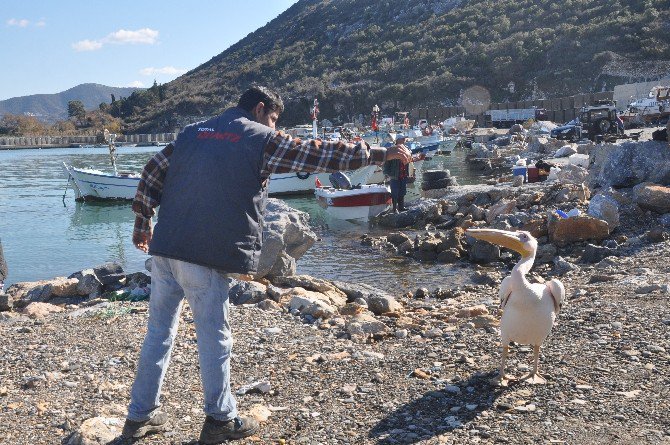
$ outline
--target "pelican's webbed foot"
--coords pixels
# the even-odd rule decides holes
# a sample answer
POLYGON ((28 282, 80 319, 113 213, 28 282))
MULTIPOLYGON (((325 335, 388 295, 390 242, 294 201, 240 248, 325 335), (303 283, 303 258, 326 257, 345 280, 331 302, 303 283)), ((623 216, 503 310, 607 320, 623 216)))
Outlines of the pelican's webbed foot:
POLYGON ((536 384, 543 385, 547 383, 547 380, 539 374, 535 373, 529 373, 529 374, 521 378, 522 381, 527 382, 532 384, 536 384))

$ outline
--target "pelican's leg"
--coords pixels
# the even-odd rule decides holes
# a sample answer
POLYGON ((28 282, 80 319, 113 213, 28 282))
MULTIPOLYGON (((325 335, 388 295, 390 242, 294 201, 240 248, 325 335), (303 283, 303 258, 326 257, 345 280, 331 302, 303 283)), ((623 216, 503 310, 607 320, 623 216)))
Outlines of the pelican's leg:
POLYGON ((506 377, 505 372, 506 361, 509 349, 509 344, 502 343, 502 349, 501 362, 498 377, 494 379, 492 379, 492 383, 502 386, 507 386, 509 381, 506 377))
POLYGON ((541 376, 538 371, 539 367, 539 357, 540 345, 534 346, 534 367, 532 372, 522 379, 534 384, 546 384, 546 379, 541 376))

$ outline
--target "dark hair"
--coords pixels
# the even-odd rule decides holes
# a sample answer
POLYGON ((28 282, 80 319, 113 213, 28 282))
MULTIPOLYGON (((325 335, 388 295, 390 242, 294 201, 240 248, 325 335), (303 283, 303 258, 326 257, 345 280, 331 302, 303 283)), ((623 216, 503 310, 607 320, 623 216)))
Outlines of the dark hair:
POLYGON ((284 110, 284 105, 282 99, 278 94, 266 87, 262 86, 252 86, 241 95, 237 106, 249 112, 260 102, 263 102, 265 106, 264 108, 266 112, 271 111, 276 111, 281 114, 284 110))

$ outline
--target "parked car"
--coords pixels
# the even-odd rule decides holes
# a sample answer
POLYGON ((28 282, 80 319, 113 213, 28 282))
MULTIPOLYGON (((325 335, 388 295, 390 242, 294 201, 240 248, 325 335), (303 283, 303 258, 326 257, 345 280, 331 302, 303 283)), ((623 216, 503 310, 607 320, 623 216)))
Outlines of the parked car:
POLYGON ((556 128, 551 131, 551 137, 561 140, 577 141, 583 138, 589 139, 593 141, 604 141, 615 140, 621 137, 625 137, 624 131, 623 122, 619 117, 614 102, 603 102, 587 107, 583 107, 578 117, 564 125, 556 128))
POLYGON ((561 126, 559 126, 551 130, 550 135, 553 138, 560 140, 567 140, 573 142, 575 142, 581 139, 581 125, 578 118, 571 121, 561 126))

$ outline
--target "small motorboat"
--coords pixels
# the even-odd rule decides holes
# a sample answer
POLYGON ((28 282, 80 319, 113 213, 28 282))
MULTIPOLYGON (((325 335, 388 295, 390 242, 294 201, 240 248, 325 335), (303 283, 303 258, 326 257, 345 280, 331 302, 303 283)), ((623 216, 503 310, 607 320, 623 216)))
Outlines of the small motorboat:
POLYGON ((333 218, 345 220, 366 220, 371 217, 376 216, 389 208, 392 202, 390 188, 385 184, 373 185, 363 184, 352 187, 347 179, 338 181, 337 178, 347 177, 342 174, 335 174, 330 177, 332 187, 322 186, 319 180, 316 184, 315 193, 318 203, 333 218))
MULTIPOLYGON (((315 178, 323 182, 328 181, 329 173, 318 173, 298 172, 296 173, 286 173, 272 174, 269 181, 268 190, 269 195, 276 196, 311 193, 315 188, 315 178)), ((351 180, 354 183, 366 183, 373 174, 377 166, 373 165, 369 165, 350 172, 351 180)))

